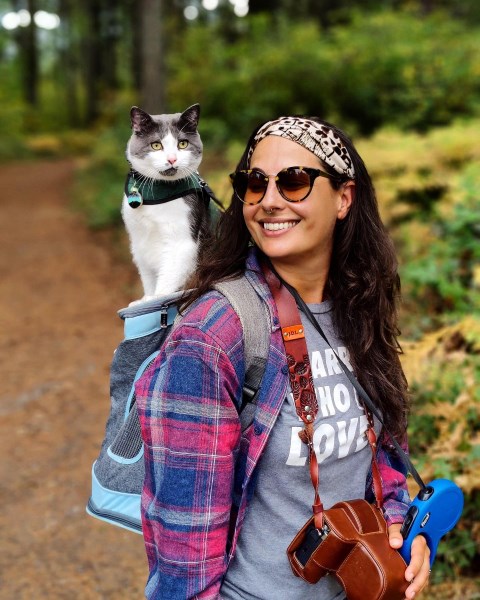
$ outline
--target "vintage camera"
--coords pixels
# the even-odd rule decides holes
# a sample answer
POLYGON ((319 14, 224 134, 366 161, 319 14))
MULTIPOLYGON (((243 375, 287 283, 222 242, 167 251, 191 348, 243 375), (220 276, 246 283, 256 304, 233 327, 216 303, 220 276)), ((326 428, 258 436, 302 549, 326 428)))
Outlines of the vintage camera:
POLYGON ((326 523, 319 531, 312 522, 306 530, 305 538, 301 545, 295 552, 295 557, 301 565, 305 566, 308 560, 319 545, 326 537, 330 531, 326 523))

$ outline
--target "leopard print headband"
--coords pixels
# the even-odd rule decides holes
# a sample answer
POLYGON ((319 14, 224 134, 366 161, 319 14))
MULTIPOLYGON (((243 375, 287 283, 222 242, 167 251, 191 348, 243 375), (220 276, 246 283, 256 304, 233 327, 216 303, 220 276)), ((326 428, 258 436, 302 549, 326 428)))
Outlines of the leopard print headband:
POLYGON ((327 126, 308 119, 297 117, 282 117, 276 120, 265 123, 258 131, 249 149, 247 158, 249 164, 254 150, 258 143, 269 135, 274 135, 292 140, 306 148, 341 175, 354 179, 355 172, 351 158, 347 149, 337 134, 327 126))

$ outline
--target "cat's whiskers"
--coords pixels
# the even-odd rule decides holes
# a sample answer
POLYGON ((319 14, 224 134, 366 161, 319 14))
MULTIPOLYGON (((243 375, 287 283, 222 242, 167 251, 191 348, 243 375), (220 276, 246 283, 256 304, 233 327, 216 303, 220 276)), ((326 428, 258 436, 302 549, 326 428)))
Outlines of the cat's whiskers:
POLYGON ((150 186, 150 191, 153 197, 153 192, 155 179, 153 177, 149 177, 147 182, 150 186))
POLYGON ((193 170, 189 168, 186 168, 183 170, 185 173, 184 179, 186 179, 192 183, 192 187, 196 187, 195 186, 197 180, 196 175, 196 171, 193 170))
POLYGON ((153 188, 155 180, 153 177, 140 174, 140 182, 144 188, 150 188, 149 192, 150 191, 153 195, 153 188))

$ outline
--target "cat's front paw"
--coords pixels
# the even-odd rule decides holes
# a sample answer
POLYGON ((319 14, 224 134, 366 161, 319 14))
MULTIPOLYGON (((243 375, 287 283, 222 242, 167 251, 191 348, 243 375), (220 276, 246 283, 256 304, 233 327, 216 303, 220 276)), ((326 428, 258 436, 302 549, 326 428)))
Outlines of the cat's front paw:
POLYGON ((129 303, 129 307, 135 306, 149 301, 158 298, 158 296, 154 295, 145 295, 140 299, 133 301, 129 303))
POLYGON ((138 299, 140 300, 137 300, 130 302, 128 306, 131 307, 141 304, 143 301, 143 299, 138 299))

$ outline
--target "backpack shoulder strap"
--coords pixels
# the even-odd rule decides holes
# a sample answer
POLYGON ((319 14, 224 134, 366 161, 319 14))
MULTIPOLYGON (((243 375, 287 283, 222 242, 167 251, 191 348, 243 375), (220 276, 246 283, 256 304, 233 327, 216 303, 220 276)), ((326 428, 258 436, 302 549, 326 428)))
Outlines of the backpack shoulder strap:
POLYGON ((243 431, 252 423, 256 403, 267 361, 271 333, 268 324, 269 322, 267 308, 246 277, 242 277, 217 283, 214 287, 227 298, 239 317, 243 330, 245 354, 245 378, 242 405, 239 409, 243 431))

